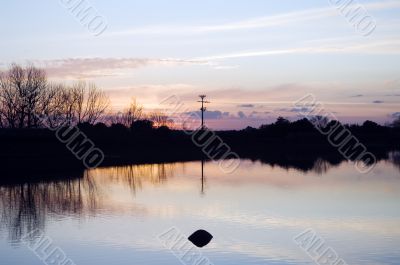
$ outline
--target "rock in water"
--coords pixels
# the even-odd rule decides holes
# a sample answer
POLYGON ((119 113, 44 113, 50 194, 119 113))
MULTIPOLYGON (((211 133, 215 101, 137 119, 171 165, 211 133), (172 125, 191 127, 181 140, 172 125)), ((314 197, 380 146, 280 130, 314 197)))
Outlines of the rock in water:
POLYGON ((190 235, 188 239, 190 241, 196 246, 200 248, 204 247, 205 246, 212 240, 213 236, 208 232, 204 230, 199 230, 190 235))

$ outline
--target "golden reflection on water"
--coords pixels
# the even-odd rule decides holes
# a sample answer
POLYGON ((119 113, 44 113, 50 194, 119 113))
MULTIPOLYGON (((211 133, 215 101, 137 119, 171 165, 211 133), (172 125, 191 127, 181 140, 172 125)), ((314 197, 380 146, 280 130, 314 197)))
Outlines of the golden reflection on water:
POLYGON ((160 185, 168 180, 166 179, 173 177, 175 173, 184 170, 185 164, 183 163, 174 163, 170 164, 158 164, 136 165, 131 165, 119 167, 100 168, 87 171, 87 178, 94 179, 96 180, 97 184, 112 184, 114 183, 127 185, 134 193, 138 189, 142 188, 144 183, 150 183, 154 185, 160 185))

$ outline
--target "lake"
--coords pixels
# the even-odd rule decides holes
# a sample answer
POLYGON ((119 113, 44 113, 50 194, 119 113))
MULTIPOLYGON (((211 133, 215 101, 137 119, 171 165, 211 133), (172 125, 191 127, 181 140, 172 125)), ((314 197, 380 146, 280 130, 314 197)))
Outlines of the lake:
POLYGON ((199 249, 185 243, 185 247, 210 264, 313 264, 324 251, 333 249, 342 264, 400 264, 400 178, 399 153, 393 153, 388 160, 381 160, 369 174, 362 174, 357 171, 353 163, 345 161, 334 165, 322 160, 315 161, 314 168, 304 170, 289 166, 285 167, 246 160, 242 160, 238 169, 231 174, 224 174, 214 162, 190 162, 163 164, 135 165, 88 170, 80 177, 53 181, 18 184, 0 185, 0 264, 30 265, 51 263, 44 254, 57 247, 65 254, 66 265, 153 264, 196 264, 180 256, 182 249, 167 242, 166 233, 175 231, 186 237, 199 229, 207 230, 214 236, 209 245, 199 249), (307 233, 323 244, 305 247, 307 233), (34 248, 44 239, 49 239, 52 248, 46 249, 34 248))

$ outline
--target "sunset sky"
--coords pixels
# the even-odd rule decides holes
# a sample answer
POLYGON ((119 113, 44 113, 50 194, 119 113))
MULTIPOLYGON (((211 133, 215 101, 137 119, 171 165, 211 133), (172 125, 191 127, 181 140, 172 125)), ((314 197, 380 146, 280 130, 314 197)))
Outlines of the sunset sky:
POLYGON ((304 1, 274 0, 230 1, 214 0, 192 1, 174 0, 118 1, 96 0, 88 1, 107 22, 107 27, 99 36, 95 36, 77 18, 73 11, 67 8, 65 3, 80 0, 50 0, 30 1, 14 0, 3 2, 0 11, 0 69, 4 70, 13 62, 24 64, 30 62, 46 69, 50 80, 68 82, 75 80, 87 80, 95 83, 111 96, 113 110, 120 110, 134 97, 149 110, 160 108, 159 103, 168 96, 177 95, 189 109, 198 110, 197 96, 204 93, 212 103, 208 106, 208 125, 215 129, 240 128, 272 122, 280 115, 294 120, 300 115, 292 103, 310 92, 343 122, 361 122, 368 119, 381 123, 389 122, 400 113, 400 1, 356 1, 376 22, 376 29, 368 36, 361 35, 334 4, 345 0, 304 1))

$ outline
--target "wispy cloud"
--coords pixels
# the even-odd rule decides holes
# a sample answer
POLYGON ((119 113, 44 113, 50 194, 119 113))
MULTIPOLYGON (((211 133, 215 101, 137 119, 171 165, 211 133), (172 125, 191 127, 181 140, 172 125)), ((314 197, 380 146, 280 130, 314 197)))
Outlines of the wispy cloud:
POLYGON ((238 117, 241 119, 243 119, 247 118, 246 114, 242 111, 239 111, 238 113, 238 117))
POLYGON ((157 59, 135 58, 68 58, 64 59, 41 61, 35 61, 34 63, 39 66, 44 68, 50 77, 63 78, 89 78, 111 76, 116 76, 122 74, 124 71, 138 68, 153 65, 174 65, 197 64, 206 64, 207 62, 203 61, 199 61, 176 59, 157 59))
POLYGON ((362 43, 344 43, 342 42, 316 46, 300 47, 284 49, 276 49, 252 51, 241 51, 223 54, 195 58, 192 60, 201 61, 210 61, 241 58, 252 57, 260 57, 281 55, 294 54, 313 54, 342 53, 367 54, 400 54, 400 39, 391 39, 369 42, 364 44, 362 43))
MULTIPOLYGON (((294 11, 275 15, 247 19, 238 21, 209 25, 200 25, 186 26, 168 25, 164 26, 157 25, 110 32, 104 35, 113 36, 140 35, 150 35, 159 34, 163 35, 184 34, 196 34, 229 31, 246 30, 281 26, 289 24, 298 23, 304 21, 310 21, 322 19, 339 15, 334 6, 328 6, 326 7, 309 9, 307 10, 294 11)), ((400 8, 400 1, 378 1, 380 2, 375 2, 363 4, 364 7, 369 10, 379 10, 400 8)))
POLYGON ((256 106, 253 104, 241 104, 237 106, 240 108, 253 108, 256 106))
MULTIPOLYGON (((212 110, 204 113, 204 117, 207 119, 221 119, 225 118, 230 117, 230 113, 228 112, 224 112, 217 110, 214 111, 212 110)), ((201 112, 199 111, 196 111, 192 112, 188 112, 184 113, 184 114, 192 116, 193 118, 197 118, 201 117, 201 112)))
POLYGON ((390 114, 391 118, 395 119, 400 118, 400 112, 397 112, 393 113, 391 115, 390 114))

